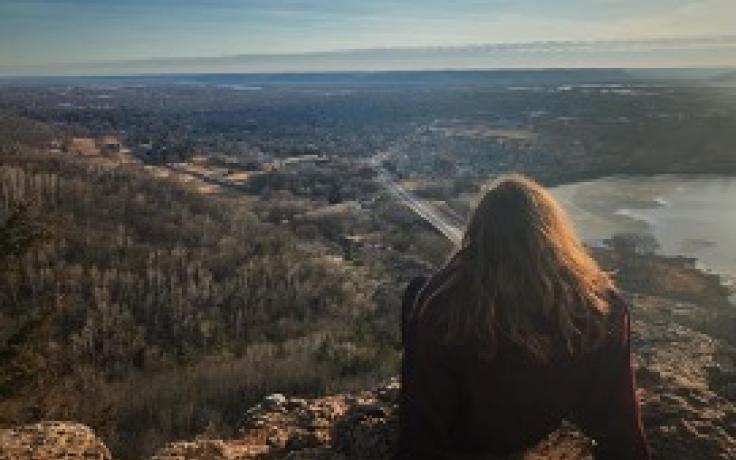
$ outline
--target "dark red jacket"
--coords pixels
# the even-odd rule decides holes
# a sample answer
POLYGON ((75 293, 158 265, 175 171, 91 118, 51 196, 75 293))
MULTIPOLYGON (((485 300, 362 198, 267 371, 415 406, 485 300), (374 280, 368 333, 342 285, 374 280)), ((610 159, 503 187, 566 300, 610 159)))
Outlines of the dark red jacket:
MULTIPOLYGON (((610 331, 607 342, 595 351, 573 355, 563 353, 544 365, 534 361, 521 349, 500 339, 495 357, 489 362, 477 357, 474 351, 446 346, 442 339, 442 310, 448 308, 448 293, 438 295, 425 308, 421 315, 414 315, 411 310, 422 282, 413 281, 405 296, 404 355, 402 369, 402 385, 398 458, 404 460, 447 460, 479 455, 512 455, 533 446, 557 428, 563 419, 573 422, 595 441, 594 458, 598 460, 648 460, 650 456, 641 423, 631 362, 628 307, 617 293, 611 293, 610 331)), ((429 280, 430 287, 437 281, 429 280)))

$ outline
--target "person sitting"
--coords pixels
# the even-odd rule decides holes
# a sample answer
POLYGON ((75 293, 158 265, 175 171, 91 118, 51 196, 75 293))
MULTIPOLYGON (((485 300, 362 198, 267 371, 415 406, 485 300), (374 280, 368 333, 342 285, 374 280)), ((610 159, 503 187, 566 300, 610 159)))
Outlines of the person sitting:
POLYGON ((595 460, 647 460, 651 457, 641 422, 631 361, 628 303, 582 245, 566 215, 549 192, 528 177, 510 175, 500 177, 484 195, 471 216, 459 248, 431 278, 414 280, 405 293, 402 331, 404 346, 397 459, 406 460, 438 460, 468 458, 515 458, 557 429, 563 419, 571 421, 592 439, 595 460))

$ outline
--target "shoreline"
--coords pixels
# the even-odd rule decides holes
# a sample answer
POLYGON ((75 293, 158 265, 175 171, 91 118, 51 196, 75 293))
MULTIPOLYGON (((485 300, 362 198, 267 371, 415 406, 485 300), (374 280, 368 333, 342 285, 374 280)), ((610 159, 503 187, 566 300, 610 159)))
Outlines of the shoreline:
MULTIPOLYGON (((665 173, 652 175, 619 174, 561 185, 552 190, 566 207, 584 241, 591 247, 608 247, 604 241, 616 234, 632 233, 651 236, 658 247, 654 248, 653 255, 658 257, 681 258, 705 274, 719 276, 723 284, 731 290, 732 304, 736 307, 736 267, 728 258, 722 256, 723 251, 729 252, 731 240, 721 229, 729 223, 721 221, 721 216, 716 214, 727 199, 727 190, 705 191, 706 199, 701 203, 696 195, 703 189, 716 186, 733 187, 736 175, 704 173, 688 174, 673 174, 665 173), (705 211, 703 215, 693 215, 702 225, 702 229, 689 223, 689 215, 701 210, 705 211), (603 204, 596 206, 598 197, 603 204)), ((728 214, 731 208, 726 206, 723 211, 728 214)))

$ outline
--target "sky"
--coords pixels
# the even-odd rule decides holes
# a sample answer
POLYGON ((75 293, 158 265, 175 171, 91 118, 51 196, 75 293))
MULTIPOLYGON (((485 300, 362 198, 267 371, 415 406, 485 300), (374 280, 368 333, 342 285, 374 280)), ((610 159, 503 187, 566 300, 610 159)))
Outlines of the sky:
POLYGON ((207 68, 222 70, 336 70, 395 68, 406 48, 430 54, 423 59, 409 59, 409 65, 424 67, 467 67, 606 66, 643 65, 651 60, 653 66, 736 66, 736 0, 282 0, 0 0, 0 74, 100 73, 125 71, 183 71, 207 68), (489 53, 488 45, 519 44, 538 48, 516 58, 489 53), (398 54, 366 58, 365 53, 345 53, 349 50, 389 50, 399 48, 398 54), (614 42, 638 43, 633 55, 614 42), (448 56, 447 49, 455 49, 466 56, 460 60, 448 56), (581 41, 598 52, 578 53, 581 41), (482 49, 482 57, 469 58, 466 51, 482 49), (550 56, 544 42, 555 48, 558 56, 550 56), (672 43, 678 43, 685 52, 672 51, 672 43), (664 42, 665 52, 652 59, 660 46, 664 42), (648 55, 642 54, 641 43, 648 43, 648 55), (265 64, 262 55, 271 56, 265 64))

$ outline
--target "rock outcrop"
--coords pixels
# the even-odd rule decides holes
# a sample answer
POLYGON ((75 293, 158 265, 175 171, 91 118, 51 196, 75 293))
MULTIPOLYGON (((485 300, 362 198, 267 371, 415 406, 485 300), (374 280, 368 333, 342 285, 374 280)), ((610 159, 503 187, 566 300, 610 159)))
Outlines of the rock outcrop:
POLYGON ((675 303, 659 298, 644 298, 638 305, 632 330, 637 352, 636 356, 638 367, 637 376, 642 398, 644 422, 656 459, 719 460, 736 460, 736 399, 729 399, 713 390, 726 388, 712 380, 716 374, 731 382, 736 382, 736 351, 726 343, 682 325, 677 320, 677 315, 687 315, 687 323, 704 317, 708 313, 694 304, 675 303))
POLYGON ((0 430, 0 460, 50 460, 54 459, 75 460, 111 460, 111 455, 108 449, 89 427, 81 424, 69 422, 55 422, 49 421, 10 429, 0 430))
MULTIPOLYGON (((246 415, 239 438, 230 441, 210 440, 174 443, 160 450, 151 460, 231 460, 262 459, 307 460, 385 460, 390 458, 395 446, 398 420, 397 406, 399 390, 399 381, 393 380, 386 385, 374 390, 314 399, 288 398, 279 394, 271 395, 250 410, 246 415)), ((575 458, 586 453, 588 441, 571 427, 566 426, 542 443, 524 458, 531 460, 575 458)))

